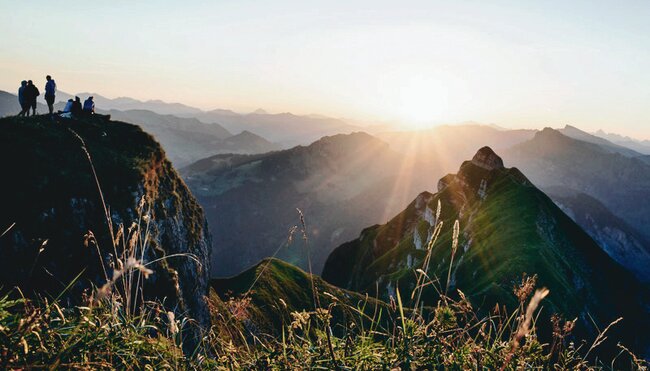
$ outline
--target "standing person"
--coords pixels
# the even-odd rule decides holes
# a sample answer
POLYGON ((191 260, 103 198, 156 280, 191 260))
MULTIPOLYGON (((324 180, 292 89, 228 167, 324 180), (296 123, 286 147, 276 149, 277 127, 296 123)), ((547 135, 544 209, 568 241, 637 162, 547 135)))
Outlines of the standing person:
POLYGON ((50 116, 51 115, 53 114, 53 107, 55 99, 56 89, 56 84, 54 80, 52 79, 50 75, 47 75, 46 78, 47 81, 45 87, 45 96, 44 96, 47 104, 48 106, 50 116))
POLYGON ((21 110, 18 116, 24 116, 26 112, 27 112, 29 108, 26 103, 25 94, 25 89, 27 85, 27 81, 23 80, 19 89, 18 90, 18 97, 19 103, 21 107, 21 110))
POLYGON ((89 115, 94 114, 95 108, 95 104, 93 100, 94 99, 93 96, 91 96, 85 100, 83 106, 83 110, 85 114, 89 115))
POLYGON ((34 85, 32 80, 28 80, 27 85, 24 90, 23 93, 24 98, 27 105, 27 116, 29 116, 29 109, 32 108, 32 116, 35 115, 37 104, 37 98, 40 94, 38 88, 34 85))

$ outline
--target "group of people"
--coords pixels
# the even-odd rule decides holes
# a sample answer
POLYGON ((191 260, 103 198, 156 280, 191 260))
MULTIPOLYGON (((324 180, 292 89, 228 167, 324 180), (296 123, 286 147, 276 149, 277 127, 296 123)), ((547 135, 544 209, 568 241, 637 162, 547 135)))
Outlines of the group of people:
POLYGON ((24 81, 21 82, 21 86, 18 91, 18 98, 21 110, 18 116, 29 116, 30 108, 32 111, 32 115, 35 115, 36 111, 37 103, 37 98, 40 94, 39 89, 34 85, 32 80, 24 81))
POLYGON ((74 99, 70 99, 67 101, 65 106, 63 110, 58 112, 62 117, 68 117, 73 116, 78 117, 85 114, 87 115, 94 114, 95 110, 95 105, 93 95, 87 98, 82 105, 80 98, 76 95, 74 99))
MULTIPOLYGON (((40 94, 39 89, 34 85, 32 80, 27 81, 23 80, 18 90, 18 98, 21 110, 18 116, 29 116, 30 108, 33 116, 36 114, 37 102, 37 98, 40 94)), ((79 116, 86 114, 94 114, 95 109, 95 105, 93 96, 88 97, 82 105, 79 97, 75 95, 75 99, 69 99, 66 104, 63 110, 58 112, 62 117, 79 116)), ((44 97, 47 104, 50 116, 54 115, 54 106, 56 91, 56 82, 50 75, 46 75, 46 80, 44 97)))

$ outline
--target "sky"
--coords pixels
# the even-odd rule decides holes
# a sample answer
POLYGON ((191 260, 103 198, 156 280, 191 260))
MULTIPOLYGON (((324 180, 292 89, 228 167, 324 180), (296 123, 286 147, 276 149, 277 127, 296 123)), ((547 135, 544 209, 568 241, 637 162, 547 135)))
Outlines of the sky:
POLYGON ((373 122, 398 122, 409 128, 434 124, 473 121, 517 128, 559 127, 569 123, 587 131, 603 130, 650 140, 650 1, 380 1, 290 1, 286 0, 266 1, 152 1, 0 1, 0 89, 14 92, 22 79, 31 79, 44 86, 44 75, 51 74, 63 92, 95 92, 110 97, 125 96, 179 102, 205 109, 224 108, 243 112, 261 108, 271 112, 315 113, 373 122))

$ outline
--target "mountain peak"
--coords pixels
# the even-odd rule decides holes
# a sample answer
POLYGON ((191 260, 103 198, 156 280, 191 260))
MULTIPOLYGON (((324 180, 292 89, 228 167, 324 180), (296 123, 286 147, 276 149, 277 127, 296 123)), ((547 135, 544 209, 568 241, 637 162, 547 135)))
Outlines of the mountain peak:
POLYGON ((485 146, 478 150, 470 162, 480 167, 484 168, 488 170, 500 169, 504 168, 503 160, 489 147, 485 146))

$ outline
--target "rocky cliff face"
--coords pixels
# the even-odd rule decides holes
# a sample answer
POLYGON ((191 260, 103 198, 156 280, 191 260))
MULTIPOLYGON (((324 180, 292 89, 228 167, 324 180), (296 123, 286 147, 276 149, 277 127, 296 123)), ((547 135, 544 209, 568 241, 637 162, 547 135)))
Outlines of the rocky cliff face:
POLYGON ((150 265, 154 272, 145 283, 143 290, 145 298, 161 300, 170 308, 188 314, 203 325, 209 325, 209 314, 204 298, 208 291, 209 258, 211 243, 206 221, 201 208, 169 162, 159 144, 137 126, 114 121, 99 116, 89 119, 52 122, 44 117, 0 119, 0 164, 4 174, 0 183, 0 230, 10 227, 0 239, 0 285, 5 291, 17 286, 27 295, 45 293, 55 297, 64 292, 65 301, 79 302, 83 291, 93 286, 102 286, 106 280, 102 266, 114 260, 113 243, 103 205, 87 154, 91 157, 115 233, 121 223, 127 231, 135 223, 146 224, 141 217, 148 214, 151 220, 148 229, 142 228, 142 234, 150 234, 143 262, 159 261, 150 265), (98 248, 83 243, 90 230, 96 236, 98 248))

